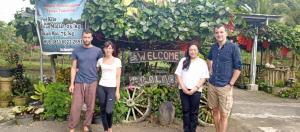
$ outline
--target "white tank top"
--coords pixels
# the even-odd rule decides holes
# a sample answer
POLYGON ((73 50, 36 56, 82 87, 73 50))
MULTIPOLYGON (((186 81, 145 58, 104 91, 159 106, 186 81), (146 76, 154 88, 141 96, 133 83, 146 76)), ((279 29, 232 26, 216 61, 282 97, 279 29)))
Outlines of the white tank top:
POLYGON ((100 58, 97 63, 97 67, 101 67, 101 78, 99 82, 99 85, 109 87, 116 87, 116 80, 117 68, 118 68, 122 67, 121 62, 121 61, 119 58, 115 58, 114 56, 114 62, 111 64, 104 64, 103 62, 103 58, 100 58))

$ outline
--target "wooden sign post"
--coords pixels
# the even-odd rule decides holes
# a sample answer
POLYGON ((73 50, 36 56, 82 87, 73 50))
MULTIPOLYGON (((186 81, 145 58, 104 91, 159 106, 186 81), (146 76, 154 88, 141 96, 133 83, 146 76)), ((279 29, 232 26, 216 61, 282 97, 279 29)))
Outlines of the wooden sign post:
POLYGON ((179 61, 180 55, 180 51, 178 50, 150 50, 148 51, 135 51, 131 52, 130 57, 130 63, 138 63, 142 62, 157 61, 177 62, 179 61))
POLYGON ((159 84, 169 86, 175 86, 173 85, 177 83, 176 82, 175 75, 173 74, 169 74, 167 75, 158 75, 142 76, 131 76, 130 75, 129 80, 131 84, 132 85, 139 86, 143 86, 151 84, 159 84))
MULTIPOLYGON (((178 62, 180 58, 181 55, 179 50, 148 50, 144 51, 134 51, 130 53, 130 63, 138 63, 154 61, 159 61, 174 62, 178 62)), ((174 86, 176 83, 176 79, 174 74, 165 74, 164 75, 160 75, 140 76, 129 76, 129 83, 130 81, 131 85, 142 86, 153 84, 157 84, 169 86, 174 86)))

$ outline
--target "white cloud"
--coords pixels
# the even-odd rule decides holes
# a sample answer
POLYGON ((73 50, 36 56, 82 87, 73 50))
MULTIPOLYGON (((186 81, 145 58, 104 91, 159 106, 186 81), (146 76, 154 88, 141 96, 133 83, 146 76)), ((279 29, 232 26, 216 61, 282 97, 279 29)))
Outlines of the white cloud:
POLYGON ((30 4, 29 0, 24 1, 22 0, 5 0, 5 2, 3 1, 1 1, 0 6, 0 20, 2 21, 9 22, 14 19, 14 15, 16 12, 17 11, 21 10, 22 8, 25 9, 25 7, 33 7, 33 5, 30 5, 30 4))

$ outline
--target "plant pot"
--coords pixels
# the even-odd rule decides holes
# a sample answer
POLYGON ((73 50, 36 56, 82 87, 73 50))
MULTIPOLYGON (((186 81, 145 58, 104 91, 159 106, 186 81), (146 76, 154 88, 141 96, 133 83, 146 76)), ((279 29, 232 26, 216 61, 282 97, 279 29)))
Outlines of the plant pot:
POLYGON ((4 68, 0 68, 0 75, 1 77, 5 77, 5 78, 13 76, 12 69, 4 68))
POLYGON ((9 104, 9 101, 5 101, 7 100, 3 101, 0 101, 0 108, 7 108, 9 104))
POLYGON ((12 89, 12 82, 13 78, 12 77, 8 78, 0 77, 0 100, 2 101, 6 101, 10 102, 11 101, 12 89))
POLYGON ((25 106, 27 103, 27 99, 29 98, 21 96, 16 96, 13 101, 16 107, 17 106, 25 106))
POLYGON ((17 116, 15 117, 16 121, 16 124, 19 125, 28 125, 32 123, 33 121, 33 115, 25 115, 21 116, 17 116))

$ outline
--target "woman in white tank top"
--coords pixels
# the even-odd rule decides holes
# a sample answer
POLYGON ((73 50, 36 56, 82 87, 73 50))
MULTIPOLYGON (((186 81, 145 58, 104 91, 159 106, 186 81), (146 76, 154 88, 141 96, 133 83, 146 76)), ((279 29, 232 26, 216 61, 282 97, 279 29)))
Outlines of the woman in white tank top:
POLYGON ((121 62, 120 59, 113 56, 114 48, 114 44, 110 41, 104 43, 104 57, 99 59, 96 66, 101 68, 101 78, 99 82, 99 86, 97 89, 97 95, 100 105, 101 116, 102 120, 102 124, 105 132, 112 132, 112 121, 113 121, 112 117, 112 113, 115 101, 116 99, 117 101, 120 99, 120 95, 119 91, 120 87, 121 66, 121 62))

